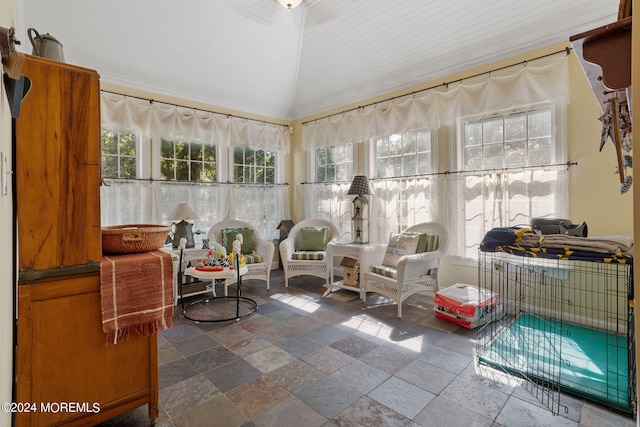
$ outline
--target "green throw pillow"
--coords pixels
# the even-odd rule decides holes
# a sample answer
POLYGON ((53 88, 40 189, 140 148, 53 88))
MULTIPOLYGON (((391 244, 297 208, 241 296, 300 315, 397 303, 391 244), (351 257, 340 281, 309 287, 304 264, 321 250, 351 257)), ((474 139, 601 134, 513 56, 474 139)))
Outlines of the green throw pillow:
POLYGON ((243 237, 243 241, 241 251, 244 254, 250 254, 252 251, 252 246, 253 230, 249 228, 240 228, 236 229, 222 229, 222 243, 225 247, 227 251, 227 255, 231 253, 233 249, 233 242, 236 238, 237 232, 241 233, 243 237))
POLYGON ((298 250, 303 251, 324 251, 326 243, 327 229, 326 227, 302 227, 300 231, 300 242, 298 250))
POLYGON ((405 232, 402 234, 411 235, 418 235, 419 239, 415 253, 429 252, 437 250, 438 246, 439 239, 437 235, 430 235, 426 233, 421 233, 405 232))
POLYGON ((419 253, 426 252, 428 240, 428 235, 425 233, 403 232, 403 234, 410 235, 418 235, 419 237, 415 253, 419 253))

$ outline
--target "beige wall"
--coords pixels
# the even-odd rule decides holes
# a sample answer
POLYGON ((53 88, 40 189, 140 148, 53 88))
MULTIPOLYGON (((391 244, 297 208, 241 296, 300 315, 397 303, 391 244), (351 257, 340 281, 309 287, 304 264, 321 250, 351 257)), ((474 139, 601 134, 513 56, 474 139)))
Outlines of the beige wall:
MULTIPOLYGON (((12 246, 8 242, 10 241, 5 237, 0 248, 0 295, 0 402, 12 402, 13 368, 13 294, 14 284, 12 271, 14 271, 12 246)), ((11 166, 11 116, 5 92, 3 81, 0 79, 0 152, 7 156, 9 167, 11 166)), ((0 26, 6 28, 17 27, 17 16, 18 5, 17 0, 0 0, 0 26)), ((0 224, 4 224, 3 228, 5 236, 12 234, 11 228, 13 212, 11 188, 6 196, 0 191, 0 224)), ((7 426, 11 424, 11 414, 0 410, 0 425, 7 426)))
MULTIPOLYGON (((631 191, 620 196, 618 175, 613 173, 616 165, 616 157, 613 144, 608 143, 600 154, 599 150, 601 129, 601 123, 598 119, 602 113, 597 100, 575 54, 570 54, 570 103, 567 108, 567 146, 568 160, 579 164, 570 168, 569 199, 570 218, 575 222, 584 221, 588 223, 590 235, 622 235, 631 236, 633 232, 633 197, 631 191)), ((316 118, 357 106, 351 105, 294 121, 294 138, 292 142, 293 175, 289 182, 292 183, 291 195, 292 215, 295 222, 304 218, 303 192, 300 183, 306 181, 306 157, 301 148, 301 123, 316 118)), ((362 100, 359 105, 365 104, 437 85, 445 81, 454 81, 483 72, 517 63, 550 53, 562 50, 571 44, 567 42, 545 48, 529 53, 450 76, 373 99, 362 100)), ((464 267, 446 260, 441 271, 441 280, 444 287, 458 282, 477 283, 477 273, 473 267, 464 267)), ((450 140, 448 129, 441 129, 438 134, 438 153, 444 170, 448 169, 449 147, 450 140)))

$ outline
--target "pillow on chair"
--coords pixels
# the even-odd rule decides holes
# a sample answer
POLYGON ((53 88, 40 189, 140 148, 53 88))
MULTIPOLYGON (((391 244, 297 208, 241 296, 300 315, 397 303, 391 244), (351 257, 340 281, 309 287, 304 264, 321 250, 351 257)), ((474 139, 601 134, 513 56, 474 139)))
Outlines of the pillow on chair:
POLYGON ((397 267, 398 262, 402 256, 406 255, 415 254, 420 238, 420 234, 391 234, 384 257, 382 264, 391 267, 397 267))
POLYGON ((236 238, 236 232, 240 232, 243 236, 243 240, 241 250, 243 254, 252 254, 252 249, 253 229, 249 228, 239 228, 237 229, 222 229, 222 242, 226 249, 228 254, 232 253, 233 247, 233 242, 236 238))
POLYGON ((298 249, 300 251, 324 251, 326 245, 327 227, 302 227, 300 231, 300 241, 298 249))
POLYGON ((402 234, 409 235, 418 235, 419 239, 415 253, 418 253, 434 251, 438 249, 438 245, 439 239, 438 235, 430 235, 426 233, 419 233, 405 232, 402 234))

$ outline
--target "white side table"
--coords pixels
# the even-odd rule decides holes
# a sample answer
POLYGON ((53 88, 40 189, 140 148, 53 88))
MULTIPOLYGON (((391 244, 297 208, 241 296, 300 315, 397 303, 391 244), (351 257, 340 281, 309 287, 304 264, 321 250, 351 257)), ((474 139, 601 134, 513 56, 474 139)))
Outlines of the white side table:
POLYGON ((364 276, 363 272, 368 271, 371 265, 382 260, 386 249, 386 244, 382 243, 371 243, 363 244, 349 243, 331 242, 327 244, 326 252, 330 263, 330 283, 328 289, 323 296, 327 296, 336 288, 350 290, 359 293, 362 300, 364 300, 363 283, 364 276), (359 287, 345 285, 343 280, 334 282, 333 274, 334 258, 339 256, 356 259, 360 263, 359 274, 359 287))

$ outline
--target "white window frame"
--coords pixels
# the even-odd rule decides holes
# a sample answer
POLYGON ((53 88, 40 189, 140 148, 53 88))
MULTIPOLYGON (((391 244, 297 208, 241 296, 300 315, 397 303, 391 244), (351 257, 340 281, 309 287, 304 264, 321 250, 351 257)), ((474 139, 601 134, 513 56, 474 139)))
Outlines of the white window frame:
MULTIPOLYGON (((495 115, 496 113, 505 115, 509 113, 528 110, 539 107, 550 107, 551 119, 551 133, 553 156, 552 165, 561 165, 567 163, 567 138, 566 134, 567 118, 566 107, 558 105, 554 103, 538 103, 514 108, 497 112, 488 112, 475 115, 458 118, 455 125, 450 126, 450 169, 456 171, 464 171, 463 159, 464 129, 465 122, 469 120, 476 120, 480 118, 495 115)), ((477 255, 469 255, 452 254, 452 263, 459 265, 470 266, 477 266, 477 255)), ((452 224, 447 224, 460 232, 465 232, 466 228, 463 220, 459 218, 452 224)), ((458 203, 463 204, 465 200, 458 200, 453 202, 453 206, 458 206, 458 203)), ((566 216, 566 213, 555 213, 560 217, 566 216)), ((545 167, 542 165, 531 165, 536 166, 545 167)), ((492 169, 487 169, 488 173, 492 169)), ((452 194, 459 194, 455 192, 452 194)))
MULTIPOLYGON (((316 149, 307 151, 307 182, 317 182, 317 158, 316 149)), ((352 177, 356 175, 358 170, 358 151, 357 153, 358 144, 352 142, 352 157, 353 161, 352 172, 352 177)), ((338 147, 336 144, 335 146, 323 147, 324 148, 338 147)), ((322 181, 325 182, 335 182, 333 181, 322 181)))
POLYGON ((219 172, 219 180, 224 181, 235 182, 234 165, 234 149, 236 148, 251 149, 257 151, 261 150, 275 153, 275 160, 274 183, 267 183, 245 182, 243 183, 249 184, 272 185, 283 183, 284 181, 283 161, 282 160, 284 153, 274 150, 269 150, 258 148, 259 149, 248 147, 231 147, 226 150, 218 150, 224 152, 225 154, 224 158, 227 165, 227 168, 220 168, 220 170, 225 169, 225 176, 220 176, 219 172))

